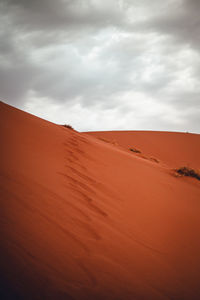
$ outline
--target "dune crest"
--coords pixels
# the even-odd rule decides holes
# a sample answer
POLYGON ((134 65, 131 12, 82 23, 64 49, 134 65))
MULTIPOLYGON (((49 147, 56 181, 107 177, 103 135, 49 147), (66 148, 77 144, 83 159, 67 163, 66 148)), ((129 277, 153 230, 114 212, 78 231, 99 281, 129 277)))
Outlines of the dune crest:
POLYGON ((200 275, 200 217, 200 182, 192 178, 175 177, 171 170, 182 165, 188 164, 192 167, 200 168, 200 135, 154 132, 119 132, 81 133, 46 121, 0 102, 0 119, 2 146, 1 151, 1 167, 0 252, 1 299, 131 299, 200 299, 199 279, 200 275), (140 153, 133 153, 130 149, 139 149, 140 153))

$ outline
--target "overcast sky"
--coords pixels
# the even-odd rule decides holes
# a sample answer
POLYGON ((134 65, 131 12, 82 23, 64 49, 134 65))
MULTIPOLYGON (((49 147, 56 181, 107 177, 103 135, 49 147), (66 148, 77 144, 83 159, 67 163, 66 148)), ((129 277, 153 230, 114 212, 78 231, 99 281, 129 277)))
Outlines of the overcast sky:
POLYGON ((200 133, 200 0, 39 0, 0 0, 0 100, 53 122, 70 124, 79 131, 110 130, 155 130, 186 131, 200 133))

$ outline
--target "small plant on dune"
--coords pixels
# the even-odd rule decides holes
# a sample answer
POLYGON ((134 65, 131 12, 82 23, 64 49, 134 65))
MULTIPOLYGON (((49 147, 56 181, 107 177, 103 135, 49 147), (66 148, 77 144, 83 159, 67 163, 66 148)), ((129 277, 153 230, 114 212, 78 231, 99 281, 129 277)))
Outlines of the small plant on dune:
POLYGON ((180 168, 175 170, 179 175, 183 176, 192 177, 197 179, 200 180, 200 172, 197 170, 192 169, 192 168, 187 167, 183 166, 185 167, 180 167, 180 168))
POLYGON ((74 128, 69 124, 66 124, 62 125, 62 126, 69 129, 74 130, 74 128))
POLYGON ((159 163, 159 160, 156 158, 152 157, 148 158, 152 161, 157 162, 155 163, 159 163))
POLYGON ((137 153, 141 153, 141 151, 135 148, 129 148, 130 151, 137 153))

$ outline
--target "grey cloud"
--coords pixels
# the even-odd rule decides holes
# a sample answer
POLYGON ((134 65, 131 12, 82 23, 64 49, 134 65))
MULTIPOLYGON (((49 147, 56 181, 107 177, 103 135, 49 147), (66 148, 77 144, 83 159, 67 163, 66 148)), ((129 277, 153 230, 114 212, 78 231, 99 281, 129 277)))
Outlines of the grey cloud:
MULTIPOLYGON (((4 76, 4 80, 1 80, 1 88, 3 97, 13 100, 14 94, 16 101, 30 89, 35 89, 36 93, 62 101, 74 97, 83 92, 87 93, 88 89, 92 92, 94 85, 102 86, 99 80, 103 72, 100 67, 96 74, 92 74, 93 70, 88 71, 86 67, 79 63, 79 58, 75 53, 85 46, 84 44, 88 42, 91 33, 98 29, 101 29, 114 24, 122 19, 118 8, 114 9, 111 5, 114 1, 107 1, 106 5, 96 4, 91 1, 20 1, 8 0, 1 3, 4 21, 5 26, 1 36, 1 56, 3 56, 3 66, 7 60, 9 67, 7 71, 2 65, 1 72, 4 76), (48 56, 48 47, 60 45, 66 45, 66 53, 64 63, 58 66, 49 60, 47 64, 41 63, 40 67, 33 61, 31 56, 34 51, 45 47, 48 56), (10 78, 18 77, 12 88, 12 92, 8 93, 9 89, 6 83, 10 73, 10 78), (76 50, 72 53, 70 45, 78 38, 83 38, 82 44, 72 47, 76 50), (20 66, 16 63, 22 59, 20 66), (38 72, 34 73, 37 68, 38 72), (87 34, 85 38, 83 34, 87 34)), ((59 51, 54 50, 59 56, 59 51)))
POLYGON ((200 20, 199 16, 200 4, 199 0, 181 0, 183 1, 172 2, 170 11, 166 10, 163 14, 155 16, 155 18, 151 19, 145 24, 142 25, 149 30, 155 30, 158 32, 174 37, 174 43, 181 43, 189 45, 198 49, 199 51, 200 43, 200 38, 199 34, 200 28, 200 20))
POLYGON ((30 88, 32 80, 33 75, 37 74, 35 69, 29 66, 24 66, 22 67, 17 67, 10 69, 2 70, 1 68, 0 77, 0 95, 1 99, 9 102, 13 104, 23 104, 26 100, 25 96, 30 88))
POLYGON ((123 15, 120 10, 117 1, 109 0, 103 3, 90 0, 82 1, 83 0, 69 1, 59 0, 55 1, 51 0, 24 1, 20 0, 18 1, 12 0, 4 1, 4 12, 12 16, 12 22, 22 30, 37 31, 66 30, 68 31, 74 28, 82 31, 83 28, 93 30, 99 27, 101 28, 112 25, 119 24, 123 19, 123 15))

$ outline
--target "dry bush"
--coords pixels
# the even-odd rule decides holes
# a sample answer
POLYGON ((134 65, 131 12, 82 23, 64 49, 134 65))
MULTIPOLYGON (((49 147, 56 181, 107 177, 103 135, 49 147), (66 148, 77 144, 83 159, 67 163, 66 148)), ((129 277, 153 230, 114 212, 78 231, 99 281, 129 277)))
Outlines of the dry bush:
POLYGON ((159 160, 157 158, 151 157, 149 159, 154 162, 159 163, 159 160))
POLYGON ((130 151, 137 153, 141 153, 141 151, 135 148, 129 148, 130 151))
POLYGON ((74 130, 74 129, 71 125, 67 124, 66 124, 62 125, 62 126, 69 129, 74 130))
POLYGON ((200 172, 197 170, 187 167, 183 166, 185 167, 180 167, 180 168, 175 170, 179 175, 183 176, 192 177, 197 179, 200 180, 200 172))

